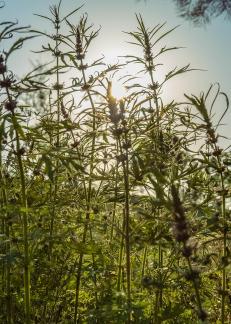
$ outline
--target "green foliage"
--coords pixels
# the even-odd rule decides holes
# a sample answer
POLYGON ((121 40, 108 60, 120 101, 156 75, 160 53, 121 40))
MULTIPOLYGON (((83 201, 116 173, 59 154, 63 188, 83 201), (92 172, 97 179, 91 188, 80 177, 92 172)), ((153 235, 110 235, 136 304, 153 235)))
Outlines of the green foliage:
POLYGON ((50 34, 18 26, 10 22, 1 23, 0 41, 6 44, 12 36, 17 39, 0 55, 0 85, 1 89, 0 120, 0 219, 1 223, 0 244, 1 289, 0 298, 0 321, 7 324, 18 323, 172 323, 228 323, 230 319, 230 264, 231 260, 230 241, 230 151, 221 149, 217 130, 228 108, 228 97, 215 86, 199 96, 186 94, 187 102, 164 102, 163 92, 169 79, 190 71, 189 65, 170 70, 162 80, 158 80, 156 72, 163 54, 179 48, 163 46, 162 42, 174 29, 165 31, 165 24, 147 28, 141 16, 137 15, 137 31, 128 33, 132 44, 143 49, 141 56, 126 55, 127 64, 139 63, 141 79, 145 74, 150 79, 133 84, 137 76, 125 75, 124 79, 128 92, 123 99, 114 98, 112 89, 116 82, 116 73, 124 67, 119 64, 107 65, 98 57, 90 64, 87 53, 100 32, 89 24, 86 14, 77 19, 81 7, 62 16, 61 0, 58 5, 50 7, 50 16, 36 15, 49 21, 53 27, 50 34), (8 65, 8 57, 16 58, 15 51, 36 35, 46 38, 40 52, 51 55, 50 63, 36 66, 21 80, 16 80, 8 65), (224 111, 219 118, 218 124, 214 123, 213 108, 220 96, 224 98, 224 111), (17 38, 17 33, 28 35, 17 38))

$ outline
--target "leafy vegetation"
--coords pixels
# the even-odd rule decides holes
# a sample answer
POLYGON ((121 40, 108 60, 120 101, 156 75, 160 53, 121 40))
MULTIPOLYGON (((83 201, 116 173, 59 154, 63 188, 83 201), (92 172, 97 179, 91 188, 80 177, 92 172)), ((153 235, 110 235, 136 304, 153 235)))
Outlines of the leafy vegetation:
POLYGON ((198 96, 187 94, 184 102, 164 102, 165 85, 172 79, 192 70, 189 65, 176 67, 158 79, 157 71, 161 68, 161 60, 164 54, 178 48, 163 46, 164 39, 174 30, 167 30, 165 24, 147 28, 140 14, 136 16, 137 30, 127 33, 129 42, 142 50, 140 56, 126 55, 126 64, 137 65, 140 73, 121 77, 128 94, 120 99, 113 97, 113 84, 119 82, 115 76, 123 71, 124 64, 106 65, 97 54, 94 62, 89 62, 88 53, 99 32, 88 23, 88 16, 79 14, 81 7, 63 16, 60 3, 50 7, 50 16, 37 15, 51 23, 50 34, 6 21, 1 24, 0 40, 4 47, 0 57, 0 76, 1 98, 0 133, 1 230, 0 241, 1 270, 0 323, 173 323, 227 323, 231 322, 230 303, 230 171, 231 159, 229 149, 221 149, 219 127, 230 104, 227 97, 216 84, 198 96), (44 44, 40 51, 50 56, 49 63, 37 66, 20 81, 11 70, 9 58, 17 60, 17 52, 30 38, 44 37, 44 44), (214 107, 219 100, 221 115, 214 119, 214 107))

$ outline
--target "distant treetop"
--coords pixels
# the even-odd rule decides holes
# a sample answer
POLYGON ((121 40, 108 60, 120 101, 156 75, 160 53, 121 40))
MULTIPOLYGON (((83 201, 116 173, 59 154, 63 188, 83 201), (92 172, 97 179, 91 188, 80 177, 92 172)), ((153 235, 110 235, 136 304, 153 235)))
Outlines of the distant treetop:
MULTIPOLYGON (((194 23, 199 25, 208 23, 214 18, 223 15, 230 20, 231 16, 231 0, 172 0, 176 3, 180 16, 186 19, 194 22, 194 23)), ((146 1, 148 0, 135 0, 138 1, 146 1)))
POLYGON ((174 0, 176 3, 181 17, 191 20, 196 24, 207 23, 211 21, 211 19, 217 17, 221 15, 225 15, 226 18, 231 18, 231 0, 174 0))

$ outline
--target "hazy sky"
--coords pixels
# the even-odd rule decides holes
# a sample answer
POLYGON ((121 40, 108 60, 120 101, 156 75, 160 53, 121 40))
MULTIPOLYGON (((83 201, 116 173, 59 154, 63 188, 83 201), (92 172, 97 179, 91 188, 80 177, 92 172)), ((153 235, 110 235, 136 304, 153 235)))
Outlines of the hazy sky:
MULTIPOLYGON (((206 70, 205 72, 195 71, 188 74, 183 77, 179 77, 169 86, 168 91, 170 97, 176 93, 178 97, 185 92, 198 94, 202 90, 206 91, 211 83, 219 82, 223 91, 227 93, 230 98, 231 92, 231 86, 230 82, 231 70, 231 21, 226 21, 223 16, 213 20, 211 24, 203 27, 196 27, 191 23, 177 16, 177 10, 173 0, 148 0, 144 1, 128 0, 87 0, 83 1, 77 0, 63 0, 62 7, 65 13, 83 4, 84 6, 80 13, 88 12, 89 18, 89 22, 93 23, 97 27, 101 26, 101 31, 98 39, 95 43, 94 52, 97 58, 103 53, 109 60, 113 60, 118 55, 130 54, 137 53, 132 46, 125 42, 130 38, 122 31, 134 31, 136 27, 135 13, 141 13, 146 24, 150 27, 163 22, 167 22, 166 29, 170 29, 177 25, 181 25, 173 33, 168 36, 167 41, 169 45, 186 47, 175 52, 173 52, 164 59, 162 63, 172 67, 185 65, 191 63, 191 67, 200 68, 206 70)), ((36 13, 47 15, 49 10, 49 6, 58 2, 47 0, 5 0, 5 8, 0 11, 1 20, 5 19, 9 20, 17 18, 20 24, 29 25, 49 32, 49 27, 45 22, 32 14, 36 13)), ((28 58, 32 59, 33 55, 28 51, 31 49, 39 49, 39 44, 40 40, 36 40, 27 45, 23 51, 18 57, 19 62, 16 65, 16 69, 19 74, 24 72, 28 67, 28 58)), ((231 125, 230 114, 229 114, 226 121, 231 125)), ((77 21, 79 16, 77 13, 77 21)))

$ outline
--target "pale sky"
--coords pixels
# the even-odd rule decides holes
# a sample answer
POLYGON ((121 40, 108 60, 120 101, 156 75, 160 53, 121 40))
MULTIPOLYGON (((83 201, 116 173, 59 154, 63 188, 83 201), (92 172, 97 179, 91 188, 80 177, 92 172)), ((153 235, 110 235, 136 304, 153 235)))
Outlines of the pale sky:
MULTIPOLYGON (((208 89, 211 83, 219 82, 222 90, 231 96, 231 85, 230 81, 231 71, 231 22, 221 17, 214 19, 210 24, 203 27, 196 27, 191 23, 177 16, 177 10, 173 0, 148 0, 144 1, 128 0, 87 0, 83 1, 77 0, 63 0, 62 7, 65 13, 83 4, 85 6, 76 14, 77 20, 81 13, 87 12, 89 17, 89 22, 94 24, 97 29, 101 25, 100 35, 96 41, 93 50, 97 58, 103 53, 108 61, 115 60, 117 56, 128 54, 136 54, 137 52, 134 47, 125 42, 131 39, 122 31, 134 31, 136 27, 135 13, 142 14, 145 24, 150 27, 154 26, 159 23, 167 22, 166 29, 170 29, 177 25, 181 25, 173 33, 168 36, 166 40, 169 45, 186 47, 166 56, 162 63, 169 67, 182 66, 190 63, 192 68, 198 68, 206 70, 205 72, 196 71, 180 76, 173 82, 169 84, 167 97, 182 97, 184 92, 189 94, 193 93, 197 94, 208 89)), ((10 20, 17 18, 20 25, 26 25, 30 24, 33 28, 39 28, 44 31, 49 31, 49 25, 44 21, 33 15, 33 13, 48 15, 49 5, 58 3, 56 1, 44 0, 35 1, 29 0, 5 0, 5 8, 0 10, 0 20, 10 20)), ((29 69, 28 59, 33 60, 33 54, 30 53, 30 48, 34 50, 39 49, 39 44, 41 40, 36 39, 27 44, 18 56, 17 62, 15 66, 16 72, 20 75, 29 69)), ((231 114, 229 112, 225 122, 231 126, 231 114)), ((228 128, 226 128, 225 134, 228 135, 228 128)))

